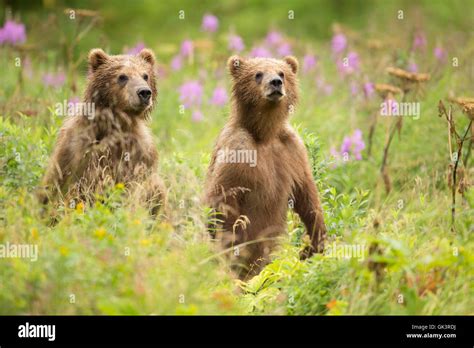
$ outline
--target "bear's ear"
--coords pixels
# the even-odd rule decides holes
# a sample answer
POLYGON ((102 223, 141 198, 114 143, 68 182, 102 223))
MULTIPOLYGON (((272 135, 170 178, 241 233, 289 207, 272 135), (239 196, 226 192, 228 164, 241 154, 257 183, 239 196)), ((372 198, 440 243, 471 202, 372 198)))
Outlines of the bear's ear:
POLYGON ((151 49, 143 48, 138 55, 140 57, 148 63, 153 66, 154 66, 156 61, 153 51, 149 50, 151 49))
POLYGON ((286 56, 284 59, 284 60, 291 68, 293 72, 294 73, 296 74, 298 70, 298 63, 297 59, 293 56, 286 56))
POLYGON ((227 66, 231 75, 235 77, 243 67, 243 66, 245 63, 245 59, 236 55, 230 57, 227 63, 227 66))
POLYGON ((109 58, 109 56, 101 49, 99 49, 95 48, 97 49, 92 49, 89 53, 88 59, 89 65, 92 71, 92 72, 96 71, 98 67, 99 67, 106 62, 109 58))

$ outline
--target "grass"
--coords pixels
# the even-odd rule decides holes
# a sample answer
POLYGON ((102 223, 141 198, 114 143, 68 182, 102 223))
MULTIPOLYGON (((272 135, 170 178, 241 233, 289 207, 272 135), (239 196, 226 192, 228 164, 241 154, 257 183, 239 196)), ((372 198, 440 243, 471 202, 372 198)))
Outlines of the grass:
MULTIPOLYGON (((176 52, 183 32, 175 33, 173 48, 155 41, 149 46, 156 51, 163 68, 159 81, 159 100, 150 123, 160 155, 160 171, 168 189, 169 204, 165 219, 153 222, 137 202, 122 200, 120 187, 111 188, 106 201, 93 207, 63 207, 59 213, 63 217, 55 227, 48 226, 48 215, 32 195, 43 174, 59 128, 63 119, 54 113, 54 105, 82 92, 85 85, 84 60, 77 70, 78 92, 72 92, 67 84, 59 88, 43 86, 40 75, 61 65, 61 49, 47 38, 49 48, 42 53, 34 49, 25 55, 31 59, 32 74, 19 83, 20 69, 12 64, 20 53, 16 48, 1 47, 0 64, 9 68, 3 73, 0 95, 0 243, 37 244, 40 252, 37 262, 16 258, 0 258, 0 314, 280 314, 297 315, 384 314, 473 314, 474 242, 473 238, 474 192, 472 188, 458 201, 455 231, 451 231, 450 216, 451 197, 446 178, 449 159, 446 122, 437 116, 437 102, 451 94, 467 94, 474 78, 468 59, 474 48, 472 40, 436 25, 444 20, 436 16, 426 24, 430 47, 414 56, 420 70, 434 72, 418 99, 421 104, 421 117, 417 120, 406 118, 400 137, 396 136, 388 159, 393 188, 387 196, 379 172, 386 132, 392 118, 380 118, 375 135, 373 156, 334 167, 329 153, 332 146, 339 147, 343 137, 359 127, 367 141, 371 110, 378 110, 381 100, 378 96, 366 102, 361 93, 351 97, 350 81, 393 82, 383 70, 390 65, 406 66, 411 33, 415 23, 411 18, 401 27, 394 21, 386 20, 386 27, 398 27, 395 35, 355 23, 358 35, 349 37, 349 44, 361 55, 361 73, 347 80, 340 78, 331 55, 328 37, 291 40, 300 61, 308 49, 319 57, 316 71, 300 75, 301 102, 291 121, 305 140, 312 163, 314 176, 320 190, 330 237, 329 245, 355 244, 364 247, 364 257, 348 259, 327 253, 302 262, 297 257, 304 228, 295 213, 288 212, 288 235, 283 236, 270 264, 257 276, 245 284, 232 279, 228 264, 206 232, 207 209, 201 204, 202 188, 214 141, 225 122, 229 108, 209 105, 208 101, 215 86, 225 86, 229 91, 229 79, 224 71, 226 58, 230 56, 223 33, 210 38, 212 49, 196 49, 194 61, 175 73, 166 68, 169 58, 164 51, 176 52), (192 78, 204 82, 203 122, 191 122, 191 110, 179 113, 179 85, 192 78), (448 61, 438 66, 431 53, 436 38, 443 43, 450 56, 457 56, 461 64, 456 69, 448 61), (377 38, 387 46, 379 50, 370 51, 361 37, 377 38), (327 96, 315 84, 319 76, 333 85, 333 93, 327 96)), ((110 15, 95 32, 105 32, 109 37, 103 46, 114 47, 112 53, 120 52, 120 34, 114 39, 113 23, 118 19, 110 15)), ((247 28, 249 39, 260 41, 269 27, 261 23, 247 28)), ((230 6, 222 15, 226 21, 243 19, 230 6)), ((462 127, 467 126, 467 119, 456 109, 455 116, 462 127)), ((193 39, 204 35, 194 26, 193 39)), ((464 16, 457 12, 462 28, 464 16)), ((85 43, 93 42, 94 38, 86 36, 85 43)), ((105 7, 104 14, 114 10, 105 7)))

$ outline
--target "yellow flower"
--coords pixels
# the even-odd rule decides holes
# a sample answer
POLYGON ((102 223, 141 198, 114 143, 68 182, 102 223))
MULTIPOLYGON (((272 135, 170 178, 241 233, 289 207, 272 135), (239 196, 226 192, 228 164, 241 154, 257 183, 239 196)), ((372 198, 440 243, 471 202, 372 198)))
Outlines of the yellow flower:
POLYGON ((141 225, 141 220, 137 219, 135 219, 134 221, 133 219, 133 224, 136 225, 141 225))
POLYGON ((152 242, 148 239, 142 239, 141 241, 140 239, 140 244, 143 246, 149 246, 151 243, 152 242))
POLYGON ((79 202, 76 206, 76 208, 75 208, 78 213, 83 213, 84 211, 84 206, 83 202, 79 202))
POLYGON ((67 256, 69 254, 69 250, 68 248, 64 246, 60 246, 59 251, 62 256, 67 256))
POLYGON ((122 183, 118 183, 115 185, 116 189, 120 189, 121 190, 125 188, 124 184, 122 183))
POLYGON ((100 228, 96 230, 95 230, 94 234, 97 238, 102 239, 106 236, 107 233, 105 229, 104 228, 100 228))
POLYGON ((33 227, 32 229, 31 227, 31 235, 33 239, 37 239, 39 237, 39 233, 37 228, 33 227))

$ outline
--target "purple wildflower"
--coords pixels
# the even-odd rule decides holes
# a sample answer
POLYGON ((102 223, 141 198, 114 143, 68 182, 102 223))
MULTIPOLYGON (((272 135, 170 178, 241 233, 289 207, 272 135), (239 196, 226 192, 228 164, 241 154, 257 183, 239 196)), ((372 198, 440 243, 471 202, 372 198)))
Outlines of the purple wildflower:
POLYGON ((333 86, 329 84, 326 83, 323 78, 319 77, 316 80, 316 84, 318 88, 319 89, 327 96, 332 94, 333 90, 333 86))
POLYGON ((64 84, 65 80, 65 75, 63 72, 59 72, 56 74, 52 73, 48 73, 44 74, 42 80, 43 80, 43 84, 48 87, 53 87, 57 88, 62 86, 64 84))
POLYGON ((407 69, 410 72, 414 73, 418 72, 418 68, 417 64, 413 61, 411 61, 408 66, 407 69))
POLYGON ((366 82, 363 86, 363 91, 366 98, 367 99, 371 99, 375 92, 374 84, 370 82, 366 82))
POLYGON ((130 49, 126 51, 126 54, 131 55, 136 55, 140 53, 142 49, 146 48, 145 47, 145 44, 142 42, 140 42, 135 45, 135 46, 130 49))
POLYGON ((303 61, 303 70, 304 72, 308 72, 314 69, 316 65, 317 61, 316 56, 311 54, 308 54, 304 56, 303 61))
POLYGON ((203 120, 203 115, 201 111, 199 110, 195 110, 194 112, 193 110, 192 117, 192 121, 197 122, 199 122, 203 120))
POLYGON ((434 55, 439 62, 444 62, 446 59, 446 51, 440 46, 436 46, 434 50, 434 55))
POLYGON ((358 54, 355 52, 349 52, 348 56, 344 58, 340 59, 337 60, 337 67, 341 75, 351 74, 359 70, 360 63, 358 54))
POLYGON ((250 53, 250 56, 255 57, 267 57, 267 58, 272 56, 271 52, 269 50, 262 46, 256 46, 258 47, 254 47, 250 53))
POLYGON ((350 86, 351 95, 354 97, 356 97, 357 96, 359 92, 359 88, 358 84, 354 81, 351 81, 350 86))
POLYGON ((419 49, 423 49, 426 47, 427 43, 426 37, 424 33, 420 31, 416 33, 413 40, 413 48, 414 50, 419 49))
POLYGON ((212 97, 210 101, 211 104, 219 106, 222 106, 226 104, 228 99, 226 89, 222 87, 217 87, 214 91, 212 97))
POLYGON ((335 55, 337 55, 343 52, 346 48, 347 44, 347 40, 345 35, 341 33, 334 35, 332 39, 332 50, 335 55))
POLYGON ((0 28, 0 44, 10 44, 15 45, 24 43, 26 40, 26 34, 25 25, 11 20, 7 20, 2 28, 0 28))
POLYGON ((214 32, 218 29, 219 23, 218 18, 215 16, 211 14, 205 14, 202 21, 202 29, 207 32, 214 32))
POLYGON ((229 38, 229 47, 228 45, 229 50, 233 51, 240 52, 245 49, 245 46, 241 37, 237 35, 231 35, 229 38))
POLYGON ((337 162, 341 162, 341 160, 347 160, 351 159, 360 160, 362 159, 361 151, 365 148, 365 143, 362 137, 362 132, 360 129, 356 129, 350 136, 345 136, 342 143, 339 152, 333 146, 330 151, 332 156, 335 157, 337 162))
POLYGON ((182 67, 182 58, 179 54, 175 56, 174 56, 171 62, 171 69, 175 71, 177 71, 181 69, 182 67))
POLYGON ((201 84, 197 81, 193 80, 194 81, 189 81, 180 86, 179 90, 180 94, 180 100, 187 109, 193 105, 200 105, 202 100, 203 88, 201 84))
POLYGON ((288 43, 283 43, 278 47, 277 51, 278 55, 283 56, 291 55, 292 53, 291 45, 288 43))
POLYGON ((192 55, 194 48, 193 42, 190 40, 184 40, 181 45, 180 55, 184 58, 192 55))
POLYGON ((272 45, 273 46, 279 44, 282 40, 282 36, 279 32, 272 30, 267 35, 265 40, 268 45, 272 45))

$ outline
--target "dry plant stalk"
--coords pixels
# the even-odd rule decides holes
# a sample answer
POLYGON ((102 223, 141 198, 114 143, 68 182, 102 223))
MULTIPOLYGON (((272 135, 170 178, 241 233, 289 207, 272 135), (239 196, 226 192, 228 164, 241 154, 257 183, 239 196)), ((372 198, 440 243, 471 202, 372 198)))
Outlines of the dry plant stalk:
MULTIPOLYGON (((454 103, 460 106, 465 115, 471 120, 474 120, 474 98, 470 97, 451 97, 453 98, 448 98, 449 101, 454 103)), ((471 127, 471 137, 469 141, 468 149, 464 159, 464 163, 467 168, 467 163, 470 156, 474 139, 474 127, 472 124, 471 127)))
MULTIPOLYGON (((471 118, 467 128, 462 136, 456 131, 456 127, 453 116, 452 108, 451 104, 448 111, 441 100, 440 100, 438 105, 439 117, 445 116, 448 123, 448 147, 449 147, 451 163, 449 164, 448 185, 451 189, 452 200, 451 213, 451 230, 455 231, 456 197, 456 189, 457 187, 460 194, 464 194, 469 185, 466 175, 466 162, 461 160, 462 156, 463 145, 466 140, 468 140, 468 134, 472 127, 473 120, 471 118), (453 150, 453 142, 455 143, 457 148, 455 152, 453 150), (463 167, 459 167, 459 162, 463 162, 463 167), (458 178, 458 173, 459 175, 459 181, 458 178)), ((472 134, 469 138, 472 145, 472 134)))
MULTIPOLYGON (((409 92, 417 89, 422 82, 426 82, 430 79, 430 75, 425 73, 413 73, 398 68, 390 67, 386 69, 387 73, 397 78, 401 87, 397 89, 402 91, 402 103, 406 101, 406 96, 409 92)), ((385 185, 387 195, 391 190, 391 182, 387 167, 390 146, 397 130, 400 136, 403 123, 403 117, 399 117, 393 124, 389 132, 383 153, 383 157, 380 171, 385 185)), ((387 92, 387 94, 391 92, 387 92)))
MULTIPOLYGON (((376 92, 380 95, 383 100, 393 99, 394 95, 402 93, 401 89, 392 85, 386 84, 375 84, 375 88, 376 92)), ((368 141, 368 155, 370 158, 372 151, 373 137, 377 124, 378 117, 377 116, 377 112, 375 112, 372 117, 372 118, 369 130, 368 141)))
POLYGON ((414 83, 425 82, 429 80, 430 78, 430 74, 424 73, 419 73, 409 72, 402 69, 391 67, 390 67, 386 69, 387 73, 393 76, 403 80, 410 83, 414 83))
POLYGON ((102 19, 99 14, 99 12, 85 9, 79 9, 67 8, 63 12, 78 24, 74 26, 74 27, 72 40, 64 40, 68 70, 68 75, 70 79, 70 87, 73 92, 77 92, 76 76, 76 72, 79 65, 85 58, 85 54, 80 55, 77 60, 74 60, 74 52, 78 44, 86 34, 98 24, 102 19), (74 14, 74 18, 70 17, 74 14))

